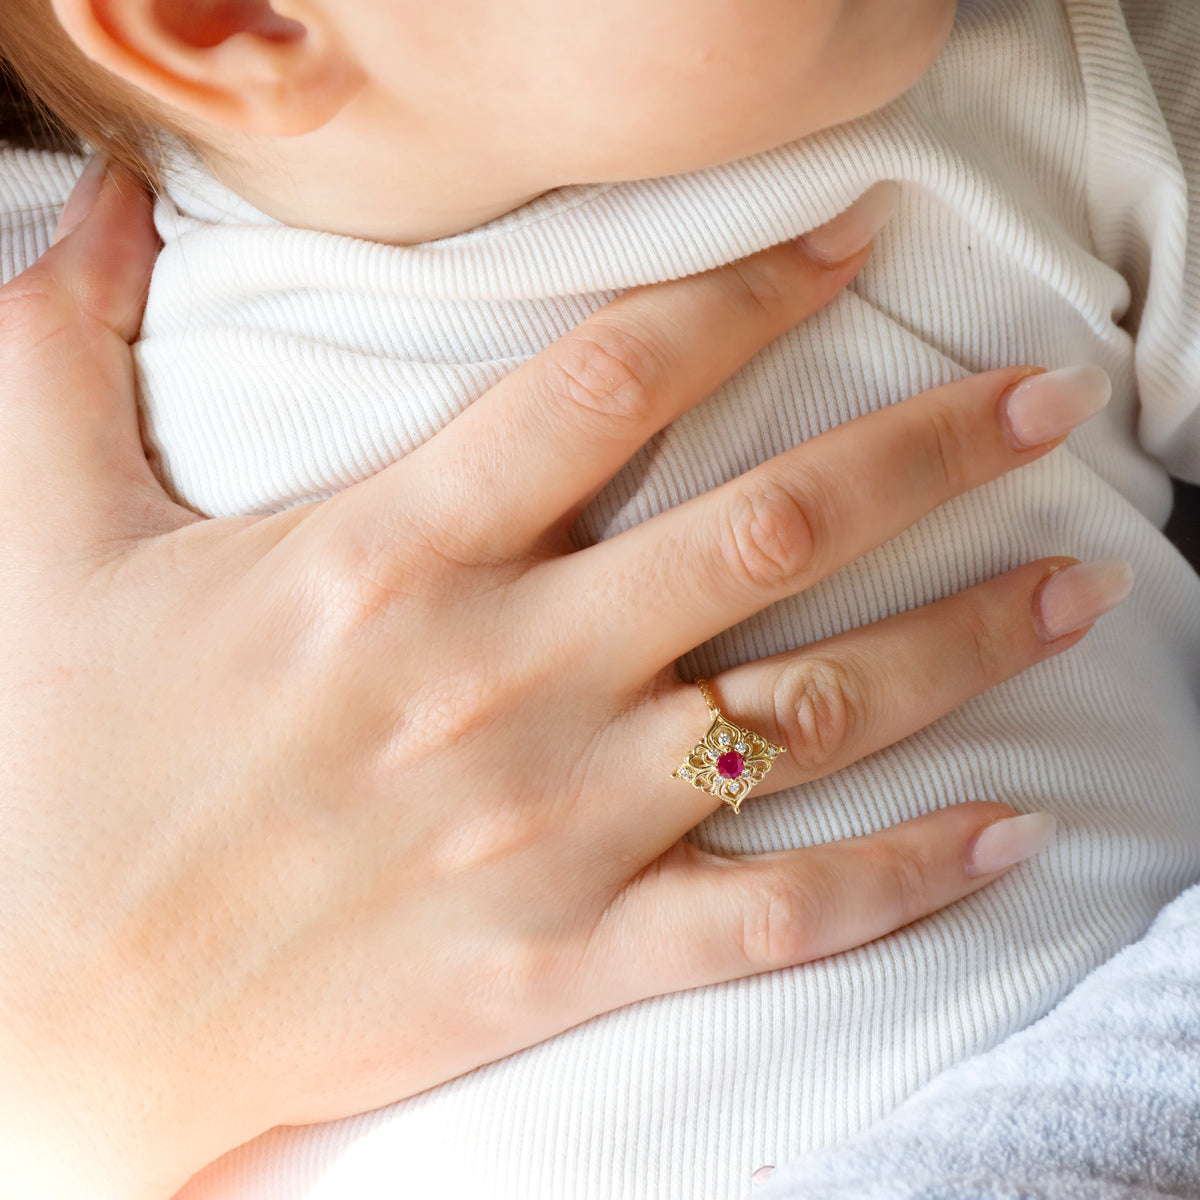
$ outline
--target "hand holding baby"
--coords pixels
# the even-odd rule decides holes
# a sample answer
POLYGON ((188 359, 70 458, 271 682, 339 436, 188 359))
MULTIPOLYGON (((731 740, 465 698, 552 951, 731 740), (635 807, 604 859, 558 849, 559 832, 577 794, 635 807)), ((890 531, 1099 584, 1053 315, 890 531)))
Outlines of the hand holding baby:
MULTIPOLYGON (((655 431, 699 402, 771 339, 833 299, 866 260, 864 250, 833 266, 818 241, 782 247, 710 275, 625 295, 508 379, 415 453, 334 499, 265 517, 206 521, 171 503, 148 470, 138 435, 129 351, 156 246, 144 199, 122 177, 93 174, 94 206, 37 267, 0 292, 0 480, 7 519, 0 533, 0 729, 6 836, 1 847, 0 1126, 12 1194, 166 1197, 209 1160, 274 1125, 330 1119, 397 1100, 638 999, 782 967, 859 945, 970 893, 1045 842, 1053 823, 986 802, 956 805, 863 839, 767 855, 720 859, 680 839, 720 805, 671 775, 708 722, 700 692, 677 679, 672 663, 694 645, 894 536, 943 500, 1044 454, 1067 429, 1042 431, 1035 446, 1010 397, 1028 369, 976 376, 842 427, 601 545, 574 552, 568 535, 578 511, 655 431)), ((728 714, 786 748, 758 795, 825 775, 907 735, 979 691, 1075 643, 1098 610, 1068 559, 1032 564, 937 604, 715 677, 712 687, 728 714)))

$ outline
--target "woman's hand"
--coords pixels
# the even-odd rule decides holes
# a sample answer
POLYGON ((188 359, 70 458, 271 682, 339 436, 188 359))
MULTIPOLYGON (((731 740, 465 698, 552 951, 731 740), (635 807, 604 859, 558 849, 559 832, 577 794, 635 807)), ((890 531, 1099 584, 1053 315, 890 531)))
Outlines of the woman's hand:
MULTIPOLYGON (((756 857, 715 858, 679 839, 718 804, 670 775, 709 723, 698 689, 675 678, 672 662, 694 645, 888 539, 948 497, 1040 456, 1054 443, 1017 447, 1021 415, 1005 398, 1029 369, 973 377, 845 426, 604 544, 573 553, 567 536, 578 510, 652 433, 701 399, 767 342, 832 299, 864 262, 865 251, 831 268, 789 245, 712 275, 626 295, 500 385, 416 453, 334 499, 262 519, 204 521, 172 504, 149 472, 139 440, 129 350, 156 245, 142 196, 110 176, 88 217, 0 295, 0 804, 0 1141, 8 1195, 167 1196, 210 1159, 273 1125, 333 1118, 397 1100, 636 999, 794 964, 868 941, 976 890, 1048 834, 1042 819, 995 825, 1012 811, 995 803, 962 804, 863 839, 756 857)), ((982 689, 1071 645, 1103 604, 1087 598, 1091 575, 1041 561, 922 610, 718 676, 712 684, 728 715, 787 747, 760 792, 811 780, 905 736, 982 689)))

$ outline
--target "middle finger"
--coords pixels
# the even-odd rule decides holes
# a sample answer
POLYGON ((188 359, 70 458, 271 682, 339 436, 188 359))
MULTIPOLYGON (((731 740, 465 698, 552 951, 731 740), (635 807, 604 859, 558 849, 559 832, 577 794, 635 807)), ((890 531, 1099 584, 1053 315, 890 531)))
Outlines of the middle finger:
POLYGON ((906 529, 946 500, 1045 455, 1074 427, 1103 408, 1112 392, 1107 376, 1097 367, 1041 374, 1025 367, 994 371, 949 384, 832 429, 728 483, 565 560, 545 564, 543 570, 576 571, 572 589, 580 596, 580 636, 606 684, 636 688, 687 651, 784 597, 798 593, 906 529))

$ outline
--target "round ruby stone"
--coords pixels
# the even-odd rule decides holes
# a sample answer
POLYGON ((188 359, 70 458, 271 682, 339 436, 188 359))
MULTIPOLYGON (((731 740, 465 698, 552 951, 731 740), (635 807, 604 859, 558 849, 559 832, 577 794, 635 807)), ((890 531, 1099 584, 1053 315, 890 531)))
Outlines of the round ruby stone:
POLYGON ((738 778, 742 775, 745 765, 743 755, 735 751, 728 751, 720 756, 717 762, 717 772, 723 778, 732 780, 738 778))

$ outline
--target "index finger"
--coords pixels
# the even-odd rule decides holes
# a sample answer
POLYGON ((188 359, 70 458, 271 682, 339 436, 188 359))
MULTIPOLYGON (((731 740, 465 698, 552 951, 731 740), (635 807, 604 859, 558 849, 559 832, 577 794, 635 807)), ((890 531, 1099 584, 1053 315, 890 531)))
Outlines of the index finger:
POLYGON ((880 183, 832 223, 796 242, 784 244, 710 273, 627 292, 493 388, 429 442, 359 490, 374 504, 382 487, 386 505, 410 526, 416 513, 431 513, 436 528, 453 529, 456 548, 476 546, 488 561, 527 554, 552 529, 568 529, 575 516, 653 434, 712 393, 770 342, 829 303, 866 263, 870 239, 895 208, 897 185, 880 183))

